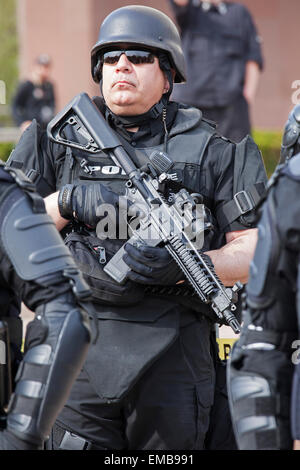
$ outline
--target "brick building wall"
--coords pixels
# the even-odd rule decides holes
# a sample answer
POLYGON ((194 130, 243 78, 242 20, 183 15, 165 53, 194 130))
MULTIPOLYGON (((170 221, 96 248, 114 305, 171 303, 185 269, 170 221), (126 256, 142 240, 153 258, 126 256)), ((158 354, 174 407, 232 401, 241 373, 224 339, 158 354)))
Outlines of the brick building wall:
MULTIPOLYGON (((90 51, 97 38, 99 26, 106 15, 116 8, 129 4, 136 4, 152 6, 163 11, 172 17, 172 13, 167 0, 139 1, 101 0, 18 0, 18 22, 20 53, 20 78, 25 77, 29 72, 35 57, 42 52, 47 52, 53 59, 52 75, 56 85, 59 111, 77 92, 86 91, 91 95, 98 94, 98 89, 91 79, 90 70, 90 51)), ((261 78, 257 98, 251 110, 253 124, 256 128, 267 129, 282 129, 289 111, 293 106, 292 97, 296 90, 291 85, 300 78, 297 55, 297 31, 300 12, 300 0, 239 0, 251 11, 263 41, 263 49, 265 61, 265 68, 261 78)))

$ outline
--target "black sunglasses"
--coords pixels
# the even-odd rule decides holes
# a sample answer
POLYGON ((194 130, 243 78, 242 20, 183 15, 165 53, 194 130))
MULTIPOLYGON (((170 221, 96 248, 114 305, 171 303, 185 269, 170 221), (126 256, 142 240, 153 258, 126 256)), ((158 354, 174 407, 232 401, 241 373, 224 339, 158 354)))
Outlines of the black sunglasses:
POLYGON ((153 51, 145 50, 132 50, 115 50, 104 52, 101 56, 101 62, 105 64, 114 65, 118 62, 122 54, 125 54, 128 60, 132 63, 136 65, 145 64, 149 64, 154 63, 155 58, 155 54, 153 51))

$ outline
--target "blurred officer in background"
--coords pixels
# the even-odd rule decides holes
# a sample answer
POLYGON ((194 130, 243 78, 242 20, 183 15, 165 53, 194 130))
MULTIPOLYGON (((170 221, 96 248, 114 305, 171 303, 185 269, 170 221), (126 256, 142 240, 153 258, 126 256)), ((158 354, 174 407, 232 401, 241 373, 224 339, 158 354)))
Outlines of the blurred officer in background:
POLYGON ((42 128, 46 128, 49 121, 53 118, 55 111, 55 95, 54 86, 50 79, 51 67, 51 60, 49 56, 44 53, 36 58, 31 76, 28 80, 24 81, 19 84, 12 102, 12 115, 16 125, 23 131, 28 127, 33 119, 36 119, 42 128))
POLYGON ((244 310, 244 324, 240 338, 234 346, 232 351, 228 369, 228 386, 232 416, 236 438, 239 448, 243 450, 270 450, 291 449, 295 440, 295 447, 299 448, 300 432, 300 370, 299 366, 300 292, 300 206, 299 202, 300 184, 300 156, 299 152, 300 120, 300 107, 296 106, 290 114, 283 136, 280 162, 269 183, 268 196, 260 212, 259 236, 254 258, 251 264, 249 281, 246 291, 246 302, 244 310))
POLYGON ((249 111, 249 106, 253 104, 263 64, 261 49, 261 40, 257 33, 252 17, 246 7, 238 3, 218 0, 203 1, 197 0, 170 0, 176 18, 181 31, 184 54, 187 62, 187 83, 181 86, 175 86, 172 97, 176 100, 190 105, 199 107, 203 113, 204 117, 217 123, 217 129, 219 133, 235 142, 241 141, 251 130, 249 111))
POLYGON ((0 167, 0 350, 0 413, 1 419, 0 450, 38 450, 43 448, 44 442, 48 439, 53 423, 66 400, 75 379, 79 373, 85 358, 90 340, 89 320, 84 302, 90 293, 79 272, 69 251, 62 241, 51 218, 46 213, 43 199, 37 194, 31 181, 19 170, 5 170, 1 162, 0 167), (25 342, 25 354, 23 360, 21 355, 22 339, 22 323, 19 315, 20 307, 17 296, 23 301, 30 310, 35 311, 35 318, 28 326, 25 342))

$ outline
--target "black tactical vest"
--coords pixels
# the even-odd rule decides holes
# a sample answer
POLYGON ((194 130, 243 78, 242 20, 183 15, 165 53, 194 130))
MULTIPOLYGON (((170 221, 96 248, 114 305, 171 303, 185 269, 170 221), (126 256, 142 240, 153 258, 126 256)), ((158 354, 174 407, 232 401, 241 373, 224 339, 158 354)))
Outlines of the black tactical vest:
MULTIPOLYGON (((173 125, 169 133, 168 144, 168 156, 172 159, 174 163, 173 167, 169 170, 169 179, 182 187, 186 188, 192 192, 201 192, 201 186, 203 186, 203 179, 201 176, 201 162, 208 144, 211 138, 215 133, 215 128, 202 119, 200 110, 193 108, 179 108, 173 125)), ((113 163, 109 157, 102 152, 94 155, 90 155, 80 151, 67 149, 62 177, 58 183, 58 189, 67 183, 100 181, 106 184, 117 193, 124 193, 124 184, 128 179, 124 171, 113 163)), ((135 148, 131 146, 131 155, 134 160, 135 164, 139 167, 143 166, 151 154, 155 150, 163 150, 163 144, 154 147, 140 148, 135 148)))

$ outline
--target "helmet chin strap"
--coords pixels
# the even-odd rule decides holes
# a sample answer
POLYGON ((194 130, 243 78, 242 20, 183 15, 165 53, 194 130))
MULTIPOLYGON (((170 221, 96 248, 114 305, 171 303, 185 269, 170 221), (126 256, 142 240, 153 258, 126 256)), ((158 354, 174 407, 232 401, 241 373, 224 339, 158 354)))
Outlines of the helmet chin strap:
POLYGON ((166 54, 162 53, 160 53, 158 57, 160 69, 164 72, 166 76, 169 83, 169 90, 165 94, 169 100, 169 98, 173 89, 173 76, 171 68, 170 62, 166 54))
POLYGON ((163 111, 166 107, 168 102, 168 98, 165 93, 157 104, 153 105, 147 112, 138 115, 122 116, 116 114, 111 111, 106 104, 106 115, 107 119, 112 121, 116 126, 120 126, 126 128, 140 127, 141 125, 146 124, 149 120, 153 119, 157 119, 163 115, 163 111))

